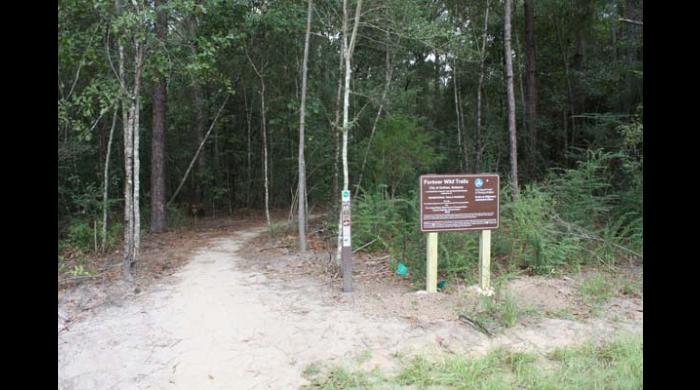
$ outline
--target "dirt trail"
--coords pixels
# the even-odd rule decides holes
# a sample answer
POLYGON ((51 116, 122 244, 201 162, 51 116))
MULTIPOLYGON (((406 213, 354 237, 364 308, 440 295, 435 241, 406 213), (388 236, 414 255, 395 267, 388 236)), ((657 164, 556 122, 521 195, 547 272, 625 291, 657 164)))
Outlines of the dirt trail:
POLYGON ((310 362, 353 359, 362 354, 371 358, 363 364, 390 369, 395 363, 394 354, 437 349, 450 352, 483 352, 499 344, 518 349, 545 349, 611 333, 618 328, 641 332, 641 323, 612 323, 601 320, 582 322, 548 319, 529 327, 519 325, 492 339, 455 321, 438 321, 432 325, 368 315, 353 309, 353 304, 334 304, 323 299, 319 291, 328 287, 313 280, 303 279, 284 283, 270 280, 261 273, 241 270, 237 265, 245 261, 235 253, 263 229, 258 228, 235 232, 228 236, 209 240, 179 272, 131 299, 100 308, 59 334, 58 349, 59 389, 291 389, 305 383, 301 372, 310 362))

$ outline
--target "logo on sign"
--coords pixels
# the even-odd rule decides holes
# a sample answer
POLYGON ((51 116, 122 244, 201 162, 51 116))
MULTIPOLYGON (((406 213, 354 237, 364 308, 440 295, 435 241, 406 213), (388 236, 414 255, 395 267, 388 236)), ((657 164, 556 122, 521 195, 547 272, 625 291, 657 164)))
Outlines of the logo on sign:
POLYGON ((350 191, 346 190, 342 191, 342 200, 345 201, 349 201, 350 197, 350 191))
POLYGON ((483 180, 481 178, 477 178, 474 183, 477 188, 481 188, 483 185, 483 180))

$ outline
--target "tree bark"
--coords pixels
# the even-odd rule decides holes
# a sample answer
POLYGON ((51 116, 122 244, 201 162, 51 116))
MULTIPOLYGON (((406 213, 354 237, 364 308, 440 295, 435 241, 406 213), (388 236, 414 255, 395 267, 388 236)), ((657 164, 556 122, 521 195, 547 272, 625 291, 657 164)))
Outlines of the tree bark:
POLYGON ((265 93, 265 86, 264 79, 261 75, 260 79, 261 85, 261 118, 261 129, 263 145, 263 157, 265 201, 265 211, 267 226, 271 227, 271 220, 269 210, 269 191, 268 168, 268 148, 267 141, 266 118, 265 93))
MULTIPOLYGON (((131 118, 129 114, 129 98, 125 89, 126 83, 124 45, 119 40, 118 47, 118 75, 122 91, 121 105, 123 133, 125 174, 124 189, 124 254, 122 266, 123 277, 128 281, 132 281, 131 270, 131 266, 133 258, 133 149, 133 140, 131 118)), ((122 9, 120 0, 115 0, 116 13, 121 13, 122 9)))
MULTIPOLYGON (((206 124, 206 115, 204 109, 204 99, 202 87, 198 81, 194 81, 192 87, 195 112, 195 117, 194 130, 198 144, 201 143, 204 137, 204 131, 206 124)), ((204 174, 205 166, 205 152, 199 155, 196 164, 195 179, 195 196, 194 200, 198 205, 204 201, 204 188, 201 181, 204 174)))
POLYGON ((307 21, 306 26, 304 52, 302 71, 301 103, 300 108, 299 150, 298 155, 298 221, 299 241, 300 251, 305 253, 306 249, 306 178, 304 150, 305 142, 305 112, 307 85, 308 57, 310 32, 311 27, 313 0, 308 0, 307 21))
POLYGON ((358 195, 367 161, 368 156, 376 129, 377 124, 382 112, 387 94, 390 86, 393 70, 390 59, 390 53, 388 40, 389 36, 387 31, 387 42, 385 62, 386 68, 385 79, 385 83, 381 98, 379 107, 373 124, 361 167, 357 183, 355 190, 354 197, 358 195))
POLYGON ((341 147, 340 142, 340 126, 341 100, 343 89, 343 71, 344 63, 343 59, 344 53, 344 49, 341 47, 339 58, 339 65, 338 82, 336 100, 335 120, 333 124, 333 132, 335 147, 334 170, 331 199, 333 205, 337 206, 339 199, 338 195, 340 162, 340 151, 341 147))
POLYGON ((527 126, 530 137, 530 150, 534 151, 537 143, 537 106, 538 92, 536 76, 536 48, 534 26, 534 6, 532 0, 524 0, 525 26, 526 60, 526 89, 527 97, 525 111, 526 109, 527 126))
MULTIPOLYGON (((154 87, 153 98, 153 124, 151 148, 151 216, 150 232, 163 232, 167 227, 166 211, 165 204, 166 200, 165 187, 165 126, 166 104, 167 94, 165 77, 160 73, 158 79, 154 87)), ((167 24, 167 16, 164 11, 159 11, 155 27, 156 36, 163 45, 165 43, 167 24)), ((155 3, 156 8, 161 7, 165 0, 156 0, 155 3)))
MULTIPOLYGON (((461 152, 462 137, 462 132, 460 120, 459 101, 458 97, 457 74, 457 62, 456 57, 453 63, 453 82, 454 100, 456 117, 457 139, 458 148, 459 148, 461 152)), ((460 163, 462 171, 465 167, 463 160, 462 159, 460 163)))
POLYGON ((482 44, 480 56, 480 67, 477 91, 477 116, 475 144, 476 148, 475 159, 475 171, 478 172, 481 170, 482 157, 484 148, 483 143, 483 129, 482 106, 483 84, 484 84, 485 68, 486 49, 488 30, 489 6, 489 0, 487 0, 484 16, 484 22, 482 34, 482 44))
POLYGON ((571 123, 571 139, 570 146, 575 146, 576 136, 576 124, 574 116, 575 114, 575 99, 571 80, 569 58, 567 52, 567 48, 564 44, 561 31, 560 30, 558 22, 553 18, 552 22, 554 23, 555 34, 559 43, 561 53, 564 66, 567 89, 567 94, 569 106, 568 108, 569 116, 571 123))
MULTIPOLYGON (((349 106, 350 84, 352 72, 351 63, 352 56, 356 40, 357 31, 361 14, 362 0, 358 0, 354 17, 354 23, 350 39, 348 42, 348 27, 347 0, 343 0, 343 53, 345 74, 344 83, 343 114, 342 139, 342 154, 343 176, 343 191, 349 190, 349 170, 347 156, 347 148, 349 125, 349 106)), ((339 212, 337 252, 336 261, 339 263, 340 259, 342 240, 342 227, 341 214, 339 212)))
POLYGON ((510 139, 511 184, 513 192, 513 200, 517 200, 519 194, 518 179, 517 146, 515 112, 515 104, 513 78, 511 39, 511 24, 512 0, 505 0, 504 37, 504 52, 506 67, 507 100, 508 116, 508 123, 510 139))
POLYGON ((140 250, 140 233, 141 229, 140 206, 140 113, 141 103, 140 98, 141 78, 144 58, 143 46, 137 42, 135 48, 136 54, 135 65, 134 90, 133 94, 135 102, 133 124, 134 128, 133 132, 134 142, 134 146, 133 150, 134 154, 134 189, 133 195, 134 199, 133 203, 134 211, 134 250, 132 263, 132 267, 136 264, 139 258, 140 250))
POLYGON ((271 220, 269 210, 269 191, 268 168, 268 153, 266 125, 266 116, 265 93, 265 84, 263 72, 264 72, 264 65, 261 66, 261 70, 259 71, 246 51, 246 55, 253 69, 259 78, 260 79, 261 89, 260 93, 261 97, 261 131, 263 147, 263 160, 264 182, 265 210, 266 220, 268 228, 271 226, 271 220))
POLYGON ((118 114, 118 106, 115 106, 113 116, 112 124, 111 126, 105 159, 104 173, 103 178, 103 215, 102 234, 101 247, 102 251, 106 251, 106 244, 108 228, 107 229, 109 207, 108 200, 109 172, 109 165, 114 132, 116 126, 116 122, 118 114))
POLYGON ((247 179, 248 187, 246 193, 246 207, 249 208, 251 207, 251 201, 252 181, 252 158, 251 137, 251 133, 252 113, 247 103, 247 94, 244 86, 243 89, 244 106, 246 115, 247 127, 247 179))

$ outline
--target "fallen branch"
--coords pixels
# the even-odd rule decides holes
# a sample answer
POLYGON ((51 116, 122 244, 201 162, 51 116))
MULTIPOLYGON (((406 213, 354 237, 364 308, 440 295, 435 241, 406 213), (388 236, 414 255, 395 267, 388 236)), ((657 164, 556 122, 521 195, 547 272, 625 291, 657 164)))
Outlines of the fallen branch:
POLYGON ((460 313, 459 318, 462 322, 466 323, 471 326, 475 329, 485 334, 490 337, 493 335, 487 330, 485 326, 474 320, 469 319, 466 315, 460 313))
POLYGON ((213 129, 216 123, 221 112, 229 99, 230 95, 227 96, 223 103, 219 109, 206 134, 199 146, 194 156, 181 181, 174 194, 168 202, 167 207, 171 204, 179 193, 202 149, 213 129))
POLYGON ((643 22, 630 19, 624 18, 619 18, 618 20, 622 22, 631 23, 629 24, 643 25, 643 22))
POLYGON ((352 251, 354 252, 351 253, 355 253, 367 247, 372 244, 378 240, 378 238, 377 238, 373 240, 367 243, 366 243, 360 247, 352 251))
POLYGON ((601 237, 597 236, 590 232, 574 224, 566 222, 558 216, 554 216, 555 221, 564 226, 570 231, 574 231, 578 233, 577 236, 581 238, 610 244, 619 249, 625 251, 634 255, 639 259, 643 259, 643 255, 633 250, 605 239, 601 237))

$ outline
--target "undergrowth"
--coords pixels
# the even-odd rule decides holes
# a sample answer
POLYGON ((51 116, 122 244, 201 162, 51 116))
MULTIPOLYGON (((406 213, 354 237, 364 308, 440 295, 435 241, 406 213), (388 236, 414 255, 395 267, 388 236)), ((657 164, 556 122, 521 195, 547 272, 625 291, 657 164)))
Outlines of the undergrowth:
MULTIPOLYGON (((520 270, 535 274, 552 274, 579 269, 583 265, 601 265, 614 267, 620 260, 641 261, 643 257, 642 162, 623 153, 610 153, 599 150, 587 152, 587 158, 579 162, 576 168, 565 170, 552 170, 543 182, 528 184, 521 189, 518 199, 513 202, 508 182, 501 188, 501 224, 492 234, 492 263, 496 271, 510 272, 520 270)), ((384 185, 363 193, 353 200, 353 247, 372 252, 380 251, 390 253, 394 266, 399 260, 409 267, 410 275, 417 281, 424 280, 426 239, 419 226, 419 200, 416 192, 393 197, 384 185)), ((440 277, 448 280, 454 278, 474 283, 477 272, 479 232, 440 233, 438 247, 440 277)))

